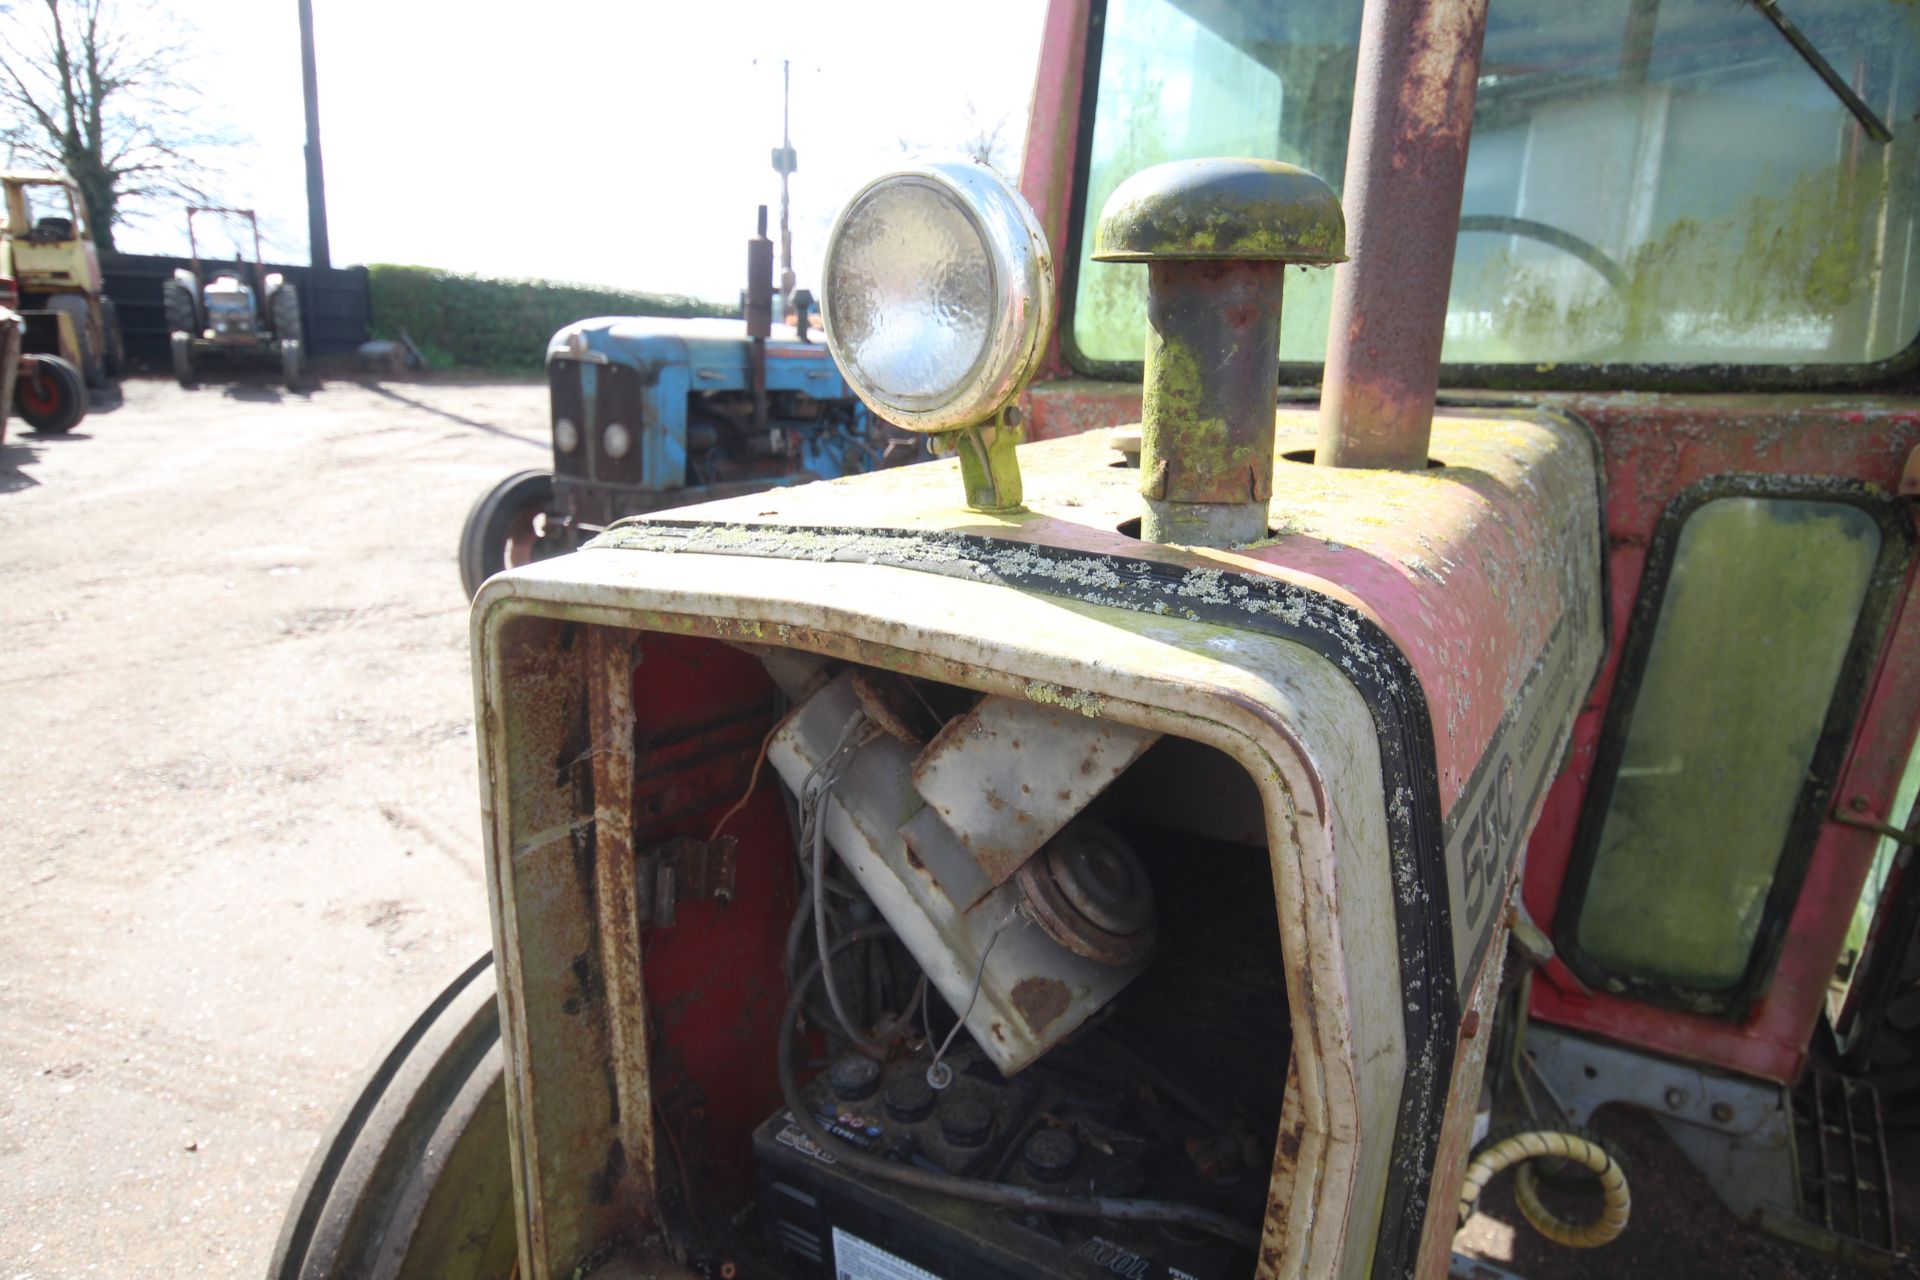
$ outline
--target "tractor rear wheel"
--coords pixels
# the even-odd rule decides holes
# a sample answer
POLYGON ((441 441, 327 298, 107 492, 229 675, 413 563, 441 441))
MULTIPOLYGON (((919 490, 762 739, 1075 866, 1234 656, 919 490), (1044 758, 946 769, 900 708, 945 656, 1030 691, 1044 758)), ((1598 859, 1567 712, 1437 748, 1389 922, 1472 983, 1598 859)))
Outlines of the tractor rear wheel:
POLYGON ((31 369, 22 368, 15 382, 14 409, 36 431, 58 434, 67 433, 85 417, 88 406, 86 387, 80 372, 69 362, 54 356, 36 356, 31 369))
POLYGON ((284 282, 273 294, 270 304, 271 317, 275 337, 281 340, 303 341, 304 335, 296 285, 284 282))
POLYGON ((191 290, 180 280, 168 279, 163 283, 162 292, 165 321, 170 333, 185 333, 192 334, 197 330, 195 301, 191 290))
POLYGON ((172 372, 180 386, 185 389, 191 389, 196 385, 191 336, 188 332, 175 330, 170 336, 172 372))
POLYGON ((513 474, 481 495, 470 510, 460 538, 459 565, 462 584, 470 601, 487 579, 499 572, 559 553, 565 549, 547 535, 546 517, 554 502, 553 473, 543 470, 529 470, 513 474))
POLYGON ((289 1210, 268 1273, 271 1280, 406 1280, 428 1276, 459 1280, 507 1280, 517 1266, 517 1248, 495 974, 491 953, 472 965, 432 1003, 376 1063, 315 1153, 289 1210))

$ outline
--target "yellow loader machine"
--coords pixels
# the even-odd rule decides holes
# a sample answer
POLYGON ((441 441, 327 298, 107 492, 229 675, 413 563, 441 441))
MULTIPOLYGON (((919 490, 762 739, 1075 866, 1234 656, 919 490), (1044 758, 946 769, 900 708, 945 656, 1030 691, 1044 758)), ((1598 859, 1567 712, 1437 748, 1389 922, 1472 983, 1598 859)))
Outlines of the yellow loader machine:
POLYGON ((88 407, 88 387, 105 388, 124 366, 124 347, 114 303, 104 293, 102 274, 83 199, 74 184, 63 174, 44 172, 0 173, 0 306, 17 310, 25 328, 12 406, 35 430, 67 432, 84 417, 88 407))
MULTIPOLYGON (((1835 26, 1790 40, 1760 11, 1675 0, 1627 18, 1439 0, 1316 6, 1058 0, 1049 11, 1022 192, 974 161, 932 158, 875 178, 839 214, 822 269, 825 335, 842 377, 875 416, 925 435, 944 461, 627 517, 577 551, 493 576, 474 598, 471 634, 493 948, 400 1038, 319 1149, 283 1230, 274 1276, 727 1277, 983 1280, 1486 1276, 1451 1247, 1482 1186, 1511 1167, 1523 1212, 1556 1243, 1602 1247, 1633 1220, 1626 1171, 1584 1123, 1602 1105, 1652 1109, 1740 1220, 1851 1257, 1892 1255, 1877 1073, 1902 1050, 1919 882, 1910 866, 1920 654, 1913 576, 1920 412, 1909 398, 1920 312, 1881 280, 1917 281, 1912 139, 1888 152, 1807 58, 1835 26), (1779 77, 1815 149, 1851 145, 1852 293, 1782 292, 1766 317, 1612 256, 1671 213, 1699 228, 1697 145, 1755 76, 1779 77), (1510 292, 1448 300, 1465 197, 1503 229, 1510 292), (1634 117, 1632 176, 1552 159, 1634 117), (1819 342, 1832 367, 1705 362, 1702 351, 1819 342), (1513 365, 1442 363, 1443 346, 1493 336, 1513 365), (1554 1209, 1539 1182, 1572 1176, 1588 1188, 1584 1213, 1554 1209)), ((1892 10, 1860 47, 1871 118, 1909 118, 1918 41, 1892 10)), ((1778 129, 1743 182, 1780 182, 1778 129)))

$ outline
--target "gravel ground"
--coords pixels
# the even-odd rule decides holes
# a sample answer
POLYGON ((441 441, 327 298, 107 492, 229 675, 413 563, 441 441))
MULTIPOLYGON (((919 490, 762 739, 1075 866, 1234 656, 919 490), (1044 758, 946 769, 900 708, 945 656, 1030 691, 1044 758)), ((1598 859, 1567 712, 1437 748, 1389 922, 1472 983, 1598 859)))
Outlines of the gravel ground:
POLYGON ((311 396, 284 396, 259 381, 186 392, 157 381, 128 381, 123 402, 63 438, 8 432, 0 464, 0 916, 0 1277, 261 1275, 307 1155, 362 1069, 405 1020, 487 945, 464 601, 454 557, 465 509, 488 483, 546 458, 546 392, 541 384, 330 384, 311 396))
MULTIPOLYGON (((398 1028, 487 944, 464 608, 453 554, 466 507, 487 484, 546 458, 546 393, 540 384, 333 381, 311 396, 285 396, 254 379, 186 394, 163 382, 129 381, 123 401, 64 438, 10 433, 0 456, 0 848, 0 1278, 260 1276, 309 1151, 363 1068, 398 1028)), ((1602 1125, 1634 1159, 1634 1223, 1616 1244, 1579 1256, 1542 1244, 1517 1215, 1502 1177, 1459 1243, 1532 1277, 1778 1277, 1846 1274, 1741 1232, 1649 1121, 1607 1116, 1602 1125)), ((1920 1234, 1920 1150, 1911 1135, 1895 1140, 1895 1168, 1908 1170, 1902 1235, 1920 1234)))

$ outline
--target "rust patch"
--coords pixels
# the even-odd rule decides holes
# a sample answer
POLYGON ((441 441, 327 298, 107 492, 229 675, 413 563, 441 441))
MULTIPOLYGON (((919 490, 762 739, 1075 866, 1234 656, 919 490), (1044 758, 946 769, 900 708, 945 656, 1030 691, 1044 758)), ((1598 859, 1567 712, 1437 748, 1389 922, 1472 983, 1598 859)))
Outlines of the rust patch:
POLYGON ((1283 1130, 1278 1139, 1279 1153, 1288 1160, 1297 1159, 1304 1135, 1305 1123, 1301 1122, 1287 1129, 1283 1130))
POLYGON ((1020 980, 1013 988, 1011 994, 1012 1003, 1035 1035, 1039 1035, 1068 1008, 1071 994, 1065 983, 1055 978, 1030 977, 1020 980))

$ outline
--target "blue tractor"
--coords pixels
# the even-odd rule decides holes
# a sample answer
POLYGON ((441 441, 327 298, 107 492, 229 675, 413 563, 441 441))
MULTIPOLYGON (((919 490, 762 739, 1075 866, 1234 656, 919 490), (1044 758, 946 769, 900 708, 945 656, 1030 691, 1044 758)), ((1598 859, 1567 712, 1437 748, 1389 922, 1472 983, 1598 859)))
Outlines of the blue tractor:
POLYGON ((763 205, 758 235, 750 240, 745 329, 737 321, 606 317, 577 321, 554 334, 545 354, 551 406, 552 469, 516 472, 485 492, 470 510, 460 540, 461 579, 469 598, 495 572, 573 550, 618 518, 732 495, 873 470, 918 457, 918 438, 890 427, 869 412, 846 383, 824 344, 811 331, 813 300, 805 290, 794 290, 779 308, 792 322, 773 325, 772 252, 763 205))

